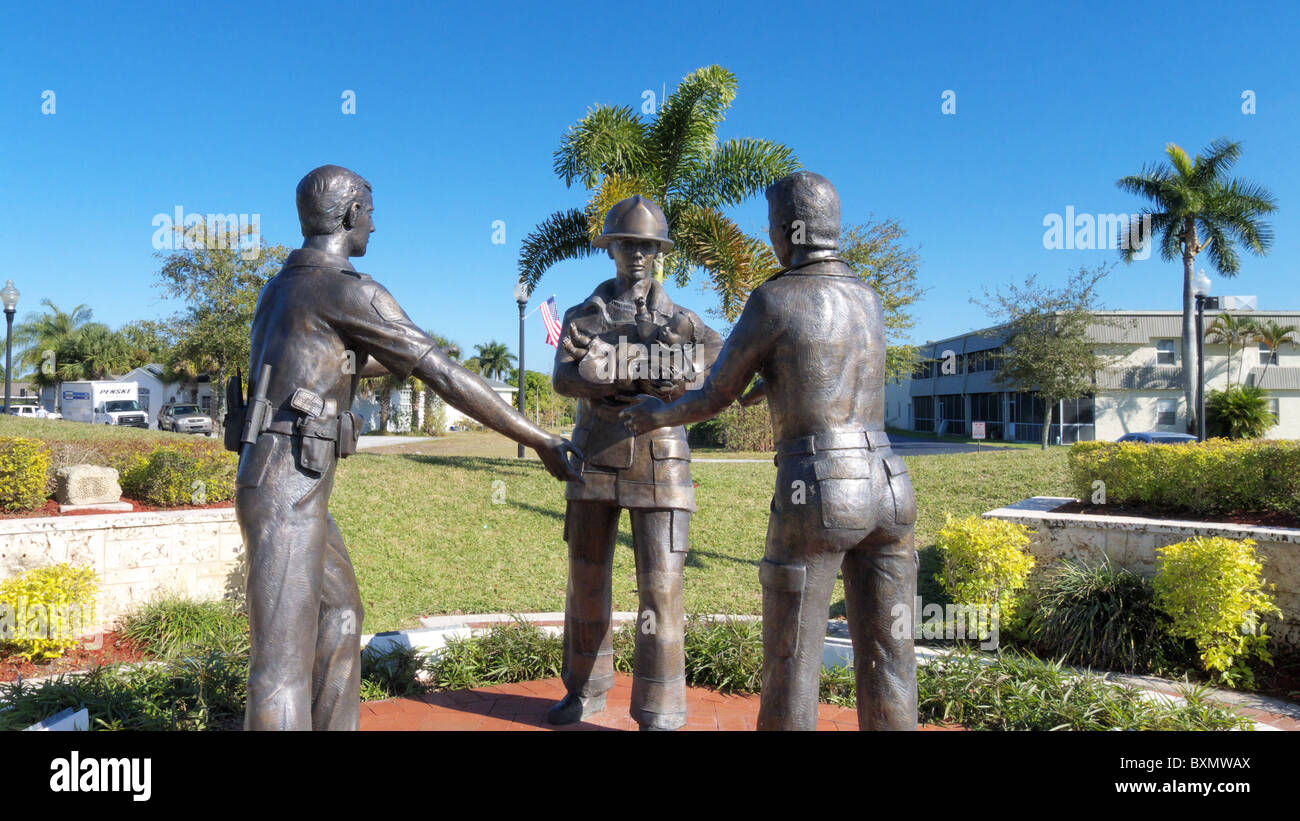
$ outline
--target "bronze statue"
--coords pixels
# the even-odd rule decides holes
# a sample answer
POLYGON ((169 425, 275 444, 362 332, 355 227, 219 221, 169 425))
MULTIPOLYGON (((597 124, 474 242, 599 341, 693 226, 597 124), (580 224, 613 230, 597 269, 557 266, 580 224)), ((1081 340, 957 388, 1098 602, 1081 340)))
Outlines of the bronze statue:
POLYGON ((764 666, 758 729, 815 729, 828 603, 838 571, 843 570, 848 621, 853 644, 860 729, 914 730, 917 718, 916 675, 912 631, 892 632, 898 605, 910 613, 916 589, 916 561, 912 531, 917 513, 911 483, 901 457, 893 452, 883 429, 885 338, 879 295, 836 256, 841 229, 839 197, 828 179, 802 170, 781 179, 767 190, 771 244, 784 269, 754 290, 703 387, 667 404, 654 397, 621 412, 631 430, 641 432, 708 418, 742 396, 756 374, 762 378, 742 397, 742 403, 768 399, 776 448, 777 479, 762 565, 764 666))
POLYGON ((679 424, 646 427, 634 437, 621 422, 619 412, 647 395, 671 400, 700 384, 721 347, 721 337, 690 311, 675 306, 653 274, 656 255, 672 248, 663 211, 653 202, 636 195, 613 206, 594 245, 606 249, 616 265, 617 276, 600 284, 585 302, 566 311, 552 379, 557 392, 580 399, 573 443, 587 453, 582 466, 583 482, 567 484, 565 530, 570 562, 564 634, 563 679, 569 695, 550 709, 547 720, 556 725, 575 722, 605 708, 605 694, 613 685, 611 606, 612 563, 621 510, 630 510, 639 597, 631 714, 643 730, 674 730, 686 723, 682 572, 688 545, 689 516, 695 509, 686 432, 679 424))
POLYGON ((245 405, 236 379, 231 381, 226 446, 241 453, 236 483, 236 510, 249 560, 247 595, 251 645, 245 729, 359 729, 359 643, 363 613, 356 579, 344 544, 327 508, 337 461, 355 451, 361 420, 349 411, 361 376, 414 374, 449 403, 495 430, 535 449, 555 478, 581 481, 568 455, 581 456, 564 440, 541 430, 511 408, 478 376, 457 365, 407 315, 383 286, 353 268, 347 257, 363 256, 373 227, 371 187, 362 177, 340 166, 326 165, 309 172, 299 183, 295 198, 305 241, 262 290, 251 326, 250 401, 245 405))

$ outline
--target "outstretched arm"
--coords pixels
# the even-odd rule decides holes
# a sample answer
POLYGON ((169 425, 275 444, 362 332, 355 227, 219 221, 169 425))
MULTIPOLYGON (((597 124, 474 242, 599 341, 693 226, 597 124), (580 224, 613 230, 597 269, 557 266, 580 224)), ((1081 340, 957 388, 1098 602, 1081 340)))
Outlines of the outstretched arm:
POLYGON ((418 363, 412 372, 449 404, 490 428, 536 451, 552 474, 559 478, 581 481, 580 474, 567 458, 567 453, 582 457, 568 442, 543 430, 531 422, 503 399, 480 377, 451 360, 440 348, 432 347, 418 363))
POLYGON ((668 406, 656 400, 647 400, 620 413, 628 427, 638 433, 661 427, 671 427, 709 418, 727 407, 741 395, 767 358, 778 333, 776 318, 761 288, 752 293, 740 318, 713 365, 708 378, 702 388, 687 393, 668 406))

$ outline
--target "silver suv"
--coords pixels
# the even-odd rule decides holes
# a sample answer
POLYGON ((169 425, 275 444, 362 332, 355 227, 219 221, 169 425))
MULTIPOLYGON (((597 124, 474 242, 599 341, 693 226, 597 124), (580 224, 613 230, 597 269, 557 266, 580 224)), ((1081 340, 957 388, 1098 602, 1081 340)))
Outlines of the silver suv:
POLYGON ((175 403, 167 403, 161 407, 158 417, 158 429, 162 430, 188 434, 210 434, 213 430, 213 421, 197 404, 175 403))

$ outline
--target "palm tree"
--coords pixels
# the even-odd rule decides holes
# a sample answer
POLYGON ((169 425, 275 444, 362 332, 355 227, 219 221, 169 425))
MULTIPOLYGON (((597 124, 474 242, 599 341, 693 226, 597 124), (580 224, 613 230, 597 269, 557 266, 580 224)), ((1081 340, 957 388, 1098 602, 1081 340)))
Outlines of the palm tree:
POLYGON ((488 343, 475 345, 477 356, 473 358, 478 361, 481 373, 487 376, 497 378, 509 373, 515 358, 509 351, 506 345, 493 340, 488 343))
POLYGON ((684 79, 648 122, 627 106, 597 105, 569 129, 554 154, 554 170, 568 187, 578 181, 591 193, 586 206, 553 213, 524 239, 519 260, 520 279, 531 292, 547 269, 558 262, 587 256, 598 251, 589 241, 599 234, 611 205, 636 193, 658 202, 667 218, 675 249, 660 260, 656 276, 661 279, 670 274, 683 286, 697 267, 708 271, 726 317, 735 319, 748 292, 778 267, 765 241, 748 235, 721 210, 736 206, 800 166, 791 149, 764 139, 744 138, 719 141, 717 130, 736 95, 737 77, 717 64, 698 69, 684 79))
POLYGON ((18 356, 18 363, 33 370, 32 382, 38 387, 55 387, 56 409, 60 393, 58 387, 62 380, 58 373, 61 352, 67 352, 71 343, 71 339, 79 329, 91 321, 94 312, 88 305, 78 304, 69 313, 62 310, 46 297, 41 303, 47 309, 41 313, 32 312, 13 330, 13 342, 22 348, 18 356))
POLYGON ((1204 250, 1219 273, 1231 278, 1240 270, 1240 261, 1235 245, 1239 244, 1256 255, 1266 255, 1274 239, 1271 226, 1260 218, 1278 208, 1274 196, 1262 187, 1237 179, 1228 179, 1227 173, 1241 156, 1240 143, 1221 138, 1213 141, 1204 153, 1191 158, 1176 143, 1165 146, 1169 165, 1146 165, 1139 174, 1121 178, 1116 185, 1123 190, 1145 198, 1151 205, 1143 209, 1141 217, 1149 219, 1149 236, 1143 236, 1142 221, 1136 220, 1121 229, 1120 252, 1125 262, 1131 262, 1136 252, 1157 235, 1162 259, 1171 261, 1180 254, 1183 264, 1182 375, 1190 430, 1195 429, 1198 397, 1193 364, 1202 341, 1195 335, 1193 278, 1195 257, 1204 250))
POLYGON ((1266 361, 1260 375, 1261 382, 1273 357, 1281 346, 1286 343, 1297 344, 1296 328, 1289 326, 1283 326, 1274 320, 1269 320, 1254 327, 1254 335, 1251 341, 1265 345, 1270 350, 1270 355, 1266 361))
POLYGON ((124 336, 101 323, 89 323, 81 328, 69 338, 68 351, 62 351, 58 368, 60 378, 64 381, 74 381, 78 379, 98 380, 112 378, 131 370, 133 360, 130 346, 124 336))
POLYGON ((1206 330, 1206 342, 1226 343, 1228 347, 1228 383, 1230 388, 1233 384, 1231 370, 1234 346, 1239 345, 1243 348, 1247 343, 1255 340, 1258 331, 1258 327, 1253 318, 1221 313, 1206 330))

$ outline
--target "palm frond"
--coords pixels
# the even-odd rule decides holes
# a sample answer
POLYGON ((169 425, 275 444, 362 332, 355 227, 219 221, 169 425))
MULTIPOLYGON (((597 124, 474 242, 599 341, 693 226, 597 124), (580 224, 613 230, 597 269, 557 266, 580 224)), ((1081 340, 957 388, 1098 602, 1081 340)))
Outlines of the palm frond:
POLYGON ((1207 147, 1204 154, 1197 157, 1196 167, 1191 180, 1194 185, 1203 186, 1220 179, 1235 165, 1241 154, 1241 144, 1224 138, 1217 138, 1207 147))
POLYGON ((554 213, 541 223, 523 240, 519 260, 519 281, 525 284, 530 294, 545 271, 557 262, 589 256, 598 250, 591 245, 587 233, 588 223, 586 214, 579 208, 554 213))
POLYGON ((738 317, 748 293, 779 268, 777 260, 765 243, 744 233, 734 222, 718 212, 699 208, 685 208, 680 215, 674 234, 682 255, 692 263, 714 272, 713 285, 719 297, 723 316, 733 321, 738 317))
POLYGON ((648 133, 648 138, 656 154, 666 194, 674 194, 683 168, 703 163, 716 147, 716 130, 736 95, 738 83, 734 74, 721 66, 713 65, 698 69, 685 77, 674 92, 666 99, 648 133))
POLYGON ((632 109, 626 106, 597 106, 588 109, 587 114, 567 131, 554 155, 554 170, 569 187, 576 180, 587 188, 592 188, 603 175, 633 176, 640 172, 648 159, 646 126, 632 109))
POLYGON ((681 185, 681 198, 705 208, 718 209, 734 206, 763 191, 774 182, 798 169, 800 165, 792 150, 784 145, 764 139, 742 138, 727 140, 701 164, 690 169, 681 185))
POLYGON ((1228 237, 1222 223, 1217 221, 1199 220, 1198 226, 1211 242, 1207 250, 1208 255, 1215 269, 1221 274, 1227 277, 1235 276, 1240 271, 1240 258, 1233 244, 1228 237))
POLYGON ((1180 146, 1171 142, 1166 145, 1166 152, 1171 164, 1183 180, 1189 180, 1193 178, 1195 171, 1195 163, 1180 146))

